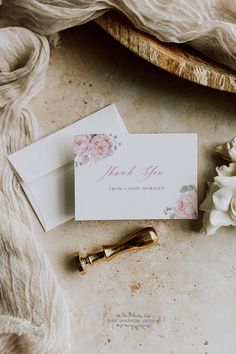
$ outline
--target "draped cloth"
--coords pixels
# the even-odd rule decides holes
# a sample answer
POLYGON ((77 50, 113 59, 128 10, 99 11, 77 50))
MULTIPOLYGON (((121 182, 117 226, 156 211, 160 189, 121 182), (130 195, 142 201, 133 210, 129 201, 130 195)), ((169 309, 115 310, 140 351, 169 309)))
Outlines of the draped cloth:
POLYGON ((46 37, 35 34, 29 30, 21 27, 8 27, 0 29, 0 354, 62 353, 70 353, 68 310, 48 260, 35 238, 30 220, 30 208, 5 156, 34 141, 37 133, 35 118, 32 113, 25 108, 30 99, 36 95, 42 86, 49 61, 49 45, 46 37))
POLYGON ((187 44, 203 52, 211 58, 236 70, 236 0, 141 0, 18 0, 0 0, 0 354, 7 354, 54 354, 70 353, 70 331, 68 310, 52 269, 46 256, 37 242, 30 220, 30 207, 27 203, 15 176, 5 156, 36 140, 37 129, 35 117, 27 108, 27 104, 38 92, 42 87, 48 64, 50 53, 47 36, 53 35, 66 28, 82 24, 94 19, 110 9, 120 10, 138 28, 155 36, 162 41, 187 44))
POLYGON ((194 48, 201 51, 211 58, 235 70, 236 66, 236 0, 144 0, 140 1, 134 0, 2 0, 2 6, 0 10, 0 26, 16 25, 26 27, 38 33, 46 35, 53 34, 63 29, 85 23, 98 17, 107 11, 114 9, 121 12, 139 29, 152 35, 165 42, 181 43, 185 43, 194 48))

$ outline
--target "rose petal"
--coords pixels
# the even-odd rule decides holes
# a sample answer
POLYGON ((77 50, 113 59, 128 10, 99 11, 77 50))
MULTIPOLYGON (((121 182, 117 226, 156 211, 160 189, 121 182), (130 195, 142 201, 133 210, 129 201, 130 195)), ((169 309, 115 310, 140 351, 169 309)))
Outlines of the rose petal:
POLYGON ((231 200, 233 196, 233 190, 229 188, 221 188, 213 194, 213 202, 216 209, 222 211, 226 212, 229 208, 231 200))
POLYGON ((221 176, 218 176, 214 177, 214 180, 216 184, 220 187, 223 187, 232 186, 232 188, 236 189, 236 176, 229 177, 221 176))
POLYGON ((213 209, 210 213, 209 217, 209 221, 211 225, 216 226, 228 226, 232 225, 232 221, 228 214, 225 212, 220 211, 215 209, 213 209))
POLYGON ((233 138, 232 140, 227 143, 227 147, 229 158, 232 160, 230 161, 236 162, 236 138, 233 138))
POLYGON ((206 235, 212 235, 218 230, 220 226, 216 226, 211 224, 210 221, 210 214, 206 212, 205 212, 203 216, 203 224, 201 232, 206 235))
POLYGON ((236 176, 236 163, 230 163, 229 166, 224 165, 216 168, 216 170, 219 176, 236 176))
POLYGON ((230 207, 230 216, 234 223, 236 222, 236 200, 235 196, 231 198, 230 207))
POLYGON ((225 144, 221 144, 215 147, 215 151, 219 154, 224 158, 227 160, 229 160, 228 150, 227 147, 227 143, 223 143, 225 144))
POLYGON ((236 138, 233 138, 233 139, 227 142, 228 143, 221 144, 215 147, 215 151, 221 155, 224 158, 229 161, 236 162, 236 138))

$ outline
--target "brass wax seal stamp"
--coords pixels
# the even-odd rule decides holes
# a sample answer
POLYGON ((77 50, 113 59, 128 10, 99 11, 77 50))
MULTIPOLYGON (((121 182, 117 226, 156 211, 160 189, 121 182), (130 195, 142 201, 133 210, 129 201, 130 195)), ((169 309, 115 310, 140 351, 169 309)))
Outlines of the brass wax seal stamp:
POLYGON ((84 257, 80 256, 78 251, 74 256, 74 260, 76 267, 80 272, 81 274, 85 274, 87 266, 89 266, 101 261, 109 261, 116 256, 127 251, 137 250, 145 248, 156 244, 158 239, 157 234, 154 228, 150 227, 145 227, 147 228, 142 229, 137 232, 130 235, 119 242, 113 245, 107 245, 103 246, 98 252, 94 253, 88 254, 84 257))

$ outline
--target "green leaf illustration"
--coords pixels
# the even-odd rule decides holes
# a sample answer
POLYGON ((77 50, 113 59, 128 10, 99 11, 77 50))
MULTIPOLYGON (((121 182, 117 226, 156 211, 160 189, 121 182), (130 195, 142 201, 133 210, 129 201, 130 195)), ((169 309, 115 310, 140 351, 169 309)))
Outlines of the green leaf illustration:
POLYGON ((181 193, 186 193, 184 192, 188 191, 188 186, 185 185, 183 186, 182 187, 180 190, 181 193))

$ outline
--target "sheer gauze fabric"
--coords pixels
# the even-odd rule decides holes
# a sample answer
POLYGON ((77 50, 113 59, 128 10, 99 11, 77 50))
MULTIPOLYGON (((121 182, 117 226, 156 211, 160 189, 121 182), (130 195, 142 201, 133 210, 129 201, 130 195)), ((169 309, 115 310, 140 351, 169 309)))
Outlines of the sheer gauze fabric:
POLYGON ((9 27, 0 29, 0 350, 1 354, 70 353, 68 310, 48 260, 41 248, 36 242, 30 220, 30 207, 26 201, 18 182, 7 160, 6 156, 35 140, 36 128, 35 119, 32 113, 25 108, 29 100, 36 95, 42 86, 50 55, 48 40, 43 36, 37 35, 27 29, 19 27, 9 27))
POLYGON ((127 16, 136 27, 155 36, 162 41, 187 44, 203 52, 211 58, 236 70, 236 0, 144 0, 140 1, 132 0, 13 0, 0 0, 0 270, 0 354, 7 354, 55 354, 70 353, 70 333, 67 307, 47 258, 37 243, 30 220, 30 208, 8 163, 6 156, 36 139, 36 123, 32 112, 26 109, 28 101, 41 89, 47 68, 50 54, 48 40, 45 36, 52 35, 63 29, 85 23, 98 17, 108 10, 117 9, 127 16))
POLYGON ((236 70, 236 0, 144 0, 140 1, 132 0, 18 0, 2 0, 2 6, 0 12, 0 26, 16 25, 26 27, 38 33, 46 35, 54 33, 66 28, 85 23, 98 17, 105 12, 112 9, 118 10, 128 17, 135 26, 141 30, 153 35, 162 41, 178 43, 185 43, 203 52, 211 58, 236 70))

